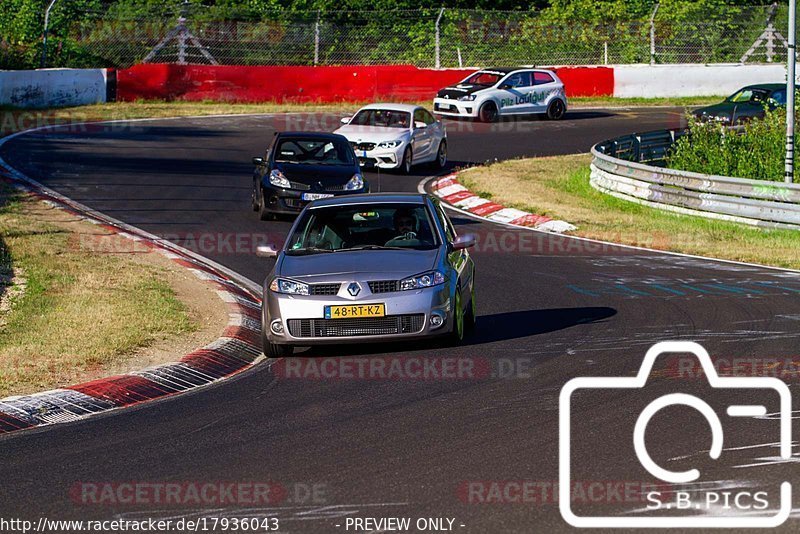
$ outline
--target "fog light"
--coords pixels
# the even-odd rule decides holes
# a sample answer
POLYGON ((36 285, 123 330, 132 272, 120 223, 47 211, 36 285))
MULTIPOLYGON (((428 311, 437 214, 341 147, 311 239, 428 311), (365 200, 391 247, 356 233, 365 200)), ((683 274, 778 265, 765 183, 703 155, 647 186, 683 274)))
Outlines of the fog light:
POLYGON ((444 323, 444 316, 438 313, 433 313, 430 318, 430 323, 432 328, 437 328, 441 327, 444 323))
POLYGON ((280 319, 277 319, 271 322, 270 328, 273 333, 277 335, 283 335, 284 331, 284 328, 280 319))

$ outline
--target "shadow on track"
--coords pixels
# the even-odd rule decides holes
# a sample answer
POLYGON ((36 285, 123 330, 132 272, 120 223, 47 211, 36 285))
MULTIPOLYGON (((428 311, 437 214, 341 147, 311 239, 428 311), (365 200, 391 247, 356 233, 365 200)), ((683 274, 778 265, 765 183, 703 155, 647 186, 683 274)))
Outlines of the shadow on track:
MULTIPOLYGON (((465 339, 462 347, 466 347, 527 337, 561 330, 578 325, 602 321, 616 315, 617 311, 613 308, 605 307, 576 307, 518 311, 479 316, 476 331, 465 339)), ((394 348, 396 343, 381 344, 319 346, 297 352, 296 356, 304 357, 331 356, 351 356, 373 354, 387 354, 393 352, 381 350, 394 348)), ((403 342, 403 354, 415 351, 428 351, 441 348, 441 343, 426 341, 403 342)))
POLYGON ((565 329, 574 326, 602 321, 616 315, 617 311, 613 308, 605 307, 577 307, 575 308, 564 308, 529 310, 478 316, 477 327, 475 333, 466 339, 463 345, 475 345, 528 337, 565 329))

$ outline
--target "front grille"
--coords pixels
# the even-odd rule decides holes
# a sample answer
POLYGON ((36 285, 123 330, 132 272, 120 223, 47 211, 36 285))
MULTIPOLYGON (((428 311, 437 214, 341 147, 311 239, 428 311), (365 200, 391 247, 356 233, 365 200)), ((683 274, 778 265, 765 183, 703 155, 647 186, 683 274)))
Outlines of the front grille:
POLYGON ((335 185, 328 185, 324 186, 324 190, 329 192, 340 191, 344 191, 345 189, 345 185, 347 184, 341 184, 335 185))
POLYGON ((370 289, 372 293, 383 293, 394 292, 399 290, 399 281, 395 280, 384 280, 380 281, 372 281, 368 282, 370 289))
POLYGON ((310 190, 311 186, 307 184, 297 182, 289 180, 290 186, 290 188, 296 190, 310 190))
POLYGON ((310 295, 337 295, 339 291, 341 284, 339 283, 333 283, 331 284, 314 284, 310 285, 309 291, 310 295))
POLYGON ((291 319, 287 321, 289 332, 293 337, 303 338, 312 337, 339 337, 373 335, 400 334, 409 334, 421 331, 424 324, 424 314, 412 314, 371 318, 323 319, 291 319))
POLYGON ((363 142, 361 143, 351 143, 354 149, 354 150, 369 151, 373 150, 375 148, 376 144, 377 143, 363 142))

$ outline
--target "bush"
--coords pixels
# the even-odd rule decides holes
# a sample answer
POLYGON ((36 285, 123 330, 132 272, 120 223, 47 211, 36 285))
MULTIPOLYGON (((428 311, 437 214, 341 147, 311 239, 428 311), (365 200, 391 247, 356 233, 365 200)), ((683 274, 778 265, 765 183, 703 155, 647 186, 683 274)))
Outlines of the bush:
MULTIPOLYGON (((767 111, 764 119, 754 119, 744 124, 740 130, 736 131, 714 122, 702 122, 692 117, 689 121, 690 133, 677 141, 673 146, 667 158, 667 166, 671 168, 708 174, 775 181, 784 181, 784 171, 786 117, 785 108, 779 108, 773 111, 767 111)), ((795 182, 798 175, 798 165, 795 165, 795 182)))

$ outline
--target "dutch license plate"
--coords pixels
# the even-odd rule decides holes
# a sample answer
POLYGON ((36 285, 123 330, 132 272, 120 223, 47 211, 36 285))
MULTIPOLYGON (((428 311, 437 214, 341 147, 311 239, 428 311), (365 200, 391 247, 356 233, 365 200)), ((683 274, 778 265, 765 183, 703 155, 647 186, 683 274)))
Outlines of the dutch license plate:
POLYGON ((381 317, 385 316, 385 304, 371 304, 369 305, 340 305, 324 306, 324 315, 325 319, 338 319, 349 318, 372 317, 381 317))
POLYGON ((321 193, 304 193, 301 195, 302 200, 311 201, 319 199, 327 198, 335 196, 333 194, 321 193))

